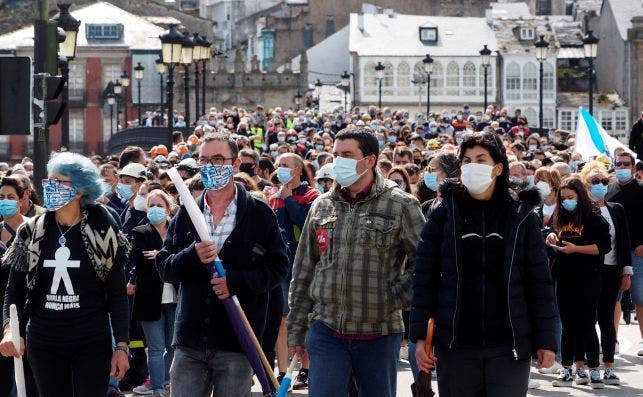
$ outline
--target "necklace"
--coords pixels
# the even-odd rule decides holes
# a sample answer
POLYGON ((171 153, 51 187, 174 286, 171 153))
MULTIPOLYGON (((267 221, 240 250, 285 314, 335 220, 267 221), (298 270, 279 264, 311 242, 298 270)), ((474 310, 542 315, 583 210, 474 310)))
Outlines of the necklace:
POLYGON ((64 233, 61 228, 59 223, 56 220, 56 224, 60 233, 61 233, 60 237, 58 238, 58 242, 60 246, 61 247, 65 247, 66 243, 66 241, 65 234, 66 234, 72 229, 75 224, 75 222, 73 222, 71 226, 70 225, 64 233))

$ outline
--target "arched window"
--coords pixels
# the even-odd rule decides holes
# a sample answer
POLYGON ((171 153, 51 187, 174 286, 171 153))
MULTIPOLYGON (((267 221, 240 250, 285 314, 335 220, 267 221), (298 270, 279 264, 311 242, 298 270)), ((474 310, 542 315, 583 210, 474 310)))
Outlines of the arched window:
POLYGON ((454 62, 450 62, 447 67, 446 78, 446 85, 447 89, 446 96, 456 96, 460 95, 460 72, 458 64, 454 62))
POLYGON ((519 100, 520 98, 521 81, 520 66, 514 62, 510 62, 506 67, 506 85, 507 97, 508 99, 519 100))
POLYGON ((424 70, 423 63, 418 61, 414 66, 413 77, 413 83, 418 86, 419 93, 420 97, 426 97, 426 93, 427 87, 426 83, 427 81, 427 75, 424 70))
POLYGON ((442 96, 444 95, 444 70, 442 65, 439 61, 434 61, 433 68, 431 76, 431 95, 442 96))
POLYGON ((523 70, 522 79, 523 99, 537 99, 537 93, 538 70, 533 62, 529 62, 524 65, 523 70))
MULTIPOLYGON (((495 72, 491 64, 487 68, 487 93, 490 98, 495 91, 494 80, 494 76, 495 72)), ((479 95, 482 96, 484 95, 485 82, 484 77, 485 79, 485 68, 480 65, 479 72, 479 80, 478 84, 479 90, 479 95)))
POLYGON ((382 82, 382 95, 390 96, 394 95, 394 89, 393 89, 395 81, 394 78, 394 70, 393 65, 389 62, 384 62, 384 76, 382 82))
POLYGON ((553 65, 549 62, 545 62, 543 66, 543 97, 550 99, 554 97, 554 69, 553 65))
POLYGON ((397 79, 398 95, 402 96, 406 96, 410 95, 410 65, 406 62, 401 62, 397 67, 397 79))
POLYGON ((375 62, 367 62, 364 67, 363 72, 363 88, 364 86, 363 92, 365 96, 374 96, 378 94, 377 90, 378 88, 378 84, 376 76, 375 67, 375 62))
POLYGON ((463 78, 462 82, 463 90, 463 96, 474 96, 476 93, 476 68, 474 64, 470 61, 464 64, 463 71, 463 78))
POLYGON ((555 112, 553 108, 548 108, 548 107, 543 109, 543 128, 554 128, 555 126, 555 112))

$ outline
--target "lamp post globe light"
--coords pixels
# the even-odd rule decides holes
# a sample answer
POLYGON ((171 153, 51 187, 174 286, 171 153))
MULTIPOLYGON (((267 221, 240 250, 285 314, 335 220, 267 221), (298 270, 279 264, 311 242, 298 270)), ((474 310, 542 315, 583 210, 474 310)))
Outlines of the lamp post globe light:
POLYGON ((130 77, 127 72, 128 71, 124 70, 120 77, 121 77, 121 83, 123 90, 123 94, 122 96, 124 104, 123 103, 124 111, 124 123, 126 129, 128 127, 128 123, 127 100, 127 89, 130 85, 130 77))
POLYGON ((139 125, 142 125, 142 121, 141 100, 141 82, 144 76, 144 72, 145 68, 142 66, 140 62, 138 62, 136 67, 134 67, 134 75, 135 79, 137 82, 138 98, 137 103, 138 111, 138 115, 139 125))
POLYGON ((376 77, 378 81, 378 108, 382 109, 381 108, 382 98, 382 81, 384 77, 384 69, 385 69, 384 65, 380 62, 379 61, 375 67, 376 77))
POLYGON ((167 67, 164 62, 163 64, 163 59, 160 57, 155 60, 156 67, 156 71, 159 75, 160 81, 160 101, 161 117, 161 121, 163 120, 163 116, 164 110, 163 111, 164 101, 163 89, 164 85, 163 76, 167 71, 167 67))
POLYGON ((340 85, 342 89, 344 92, 344 110, 346 114, 348 111, 348 105, 347 101, 348 93, 350 86, 350 76, 347 71, 344 71, 341 77, 340 85))
POLYGON ((192 63, 194 59, 194 52, 195 44, 193 39, 189 32, 186 32, 184 36, 184 40, 182 48, 181 63, 184 69, 184 106, 185 104, 184 113, 184 120, 186 125, 185 130, 187 131, 190 125, 190 118, 189 111, 190 113, 189 92, 189 85, 190 81, 189 76, 189 68, 192 63))
POLYGON ((539 71, 539 128, 541 135, 543 132, 543 79, 544 69, 543 67, 545 59, 546 61, 549 43, 544 39, 544 35, 540 35, 540 39, 534 44, 536 49, 536 57, 539 62, 540 66, 539 71))
POLYGON ((168 76, 167 85, 167 98, 166 102, 168 107, 168 149, 173 147, 172 133, 174 125, 173 114, 173 106, 174 94, 173 89, 174 83, 173 72, 176 65, 180 63, 181 59, 183 40, 183 36, 178 32, 176 24, 170 24, 168 31, 159 36, 162 46, 162 60, 165 65, 167 65, 168 76))
MULTIPOLYGON (((69 80, 69 62, 75 59, 77 46, 77 35, 81 22, 73 17, 69 12, 70 4, 64 3, 58 3, 59 14, 53 18, 59 28, 63 29, 65 33, 65 38, 63 42, 59 43, 59 53, 66 58, 66 62, 60 62, 61 72, 65 81, 69 80)), ((67 150, 69 147, 69 110, 66 108, 61 121, 61 150, 67 150)), ((65 104, 69 102, 69 96, 68 83, 65 83, 62 95, 62 100, 65 104)))
POLYGON ((487 44, 483 44, 483 49, 479 51, 481 59, 481 65, 484 70, 484 108, 483 112, 487 112, 486 111, 488 104, 488 69, 490 65, 491 59, 491 50, 487 48, 487 44))
POLYGON ((588 91, 589 95, 589 113, 593 115, 593 90, 594 78, 593 61, 597 56, 597 52, 599 39, 593 35, 593 31, 588 30, 582 41, 583 42, 584 54, 585 58, 588 59, 589 65, 589 87, 588 91))
POLYGON ((108 95, 107 93, 107 103, 109 104, 110 108, 110 139, 112 138, 113 134, 113 110, 115 102, 115 97, 113 93, 109 93, 108 95))
POLYGON ((434 59, 430 57, 427 53, 425 57, 422 61, 424 70, 427 76, 427 97, 426 114, 426 118, 429 119, 430 107, 430 96, 431 78, 431 74, 433 69, 433 65, 434 59))

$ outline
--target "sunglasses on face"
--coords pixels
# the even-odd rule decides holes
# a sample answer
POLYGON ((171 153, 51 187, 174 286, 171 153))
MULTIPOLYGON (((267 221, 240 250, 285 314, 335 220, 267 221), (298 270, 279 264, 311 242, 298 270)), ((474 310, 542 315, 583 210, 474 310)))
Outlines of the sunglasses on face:
POLYGON ((629 161, 619 162, 617 161, 613 164, 617 167, 622 167, 620 166, 626 167, 630 167, 632 163, 629 161))
POLYGON ((606 186, 609 185, 609 179, 607 178, 601 178, 595 177, 590 180, 590 183, 593 185, 602 184, 606 186))

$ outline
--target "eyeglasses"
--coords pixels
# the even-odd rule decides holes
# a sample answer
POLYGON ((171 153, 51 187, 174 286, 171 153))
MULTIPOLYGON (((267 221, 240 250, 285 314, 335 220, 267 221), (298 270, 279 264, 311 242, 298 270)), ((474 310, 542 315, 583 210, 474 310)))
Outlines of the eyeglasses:
POLYGON ((209 158, 205 157, 199 157, 198 160, 199 165, 205 165, 209 164, 214 165, 222 165, 227 161, 233 161, 237 158, 233 157, 214 156, 209 158))
POLYGON ((430 166, 426 166, 425 168, 425 172, 430 173, 437 172, 437 168, 435 167, 430 166))
POLYGON ((622 166, 627 167, 631 167, 632 163, 629 161, 619 162, 617 161, 614 163, 615 167, 620 167, 622 166))
POLYGON ((590 180, 590 183, 593 185, 601 184, 601 183, 606 186, 609 185, 609 179, 607 178, 601 178, 595 177, 590 180))
POLYGON ((74 183, 70 180, 50 179, 42 179, 42 181, 41 182, 43 186, 50 183, 54 183, 68 186, 72 186, 73 184, 74 183))

